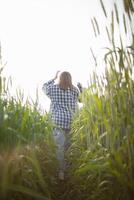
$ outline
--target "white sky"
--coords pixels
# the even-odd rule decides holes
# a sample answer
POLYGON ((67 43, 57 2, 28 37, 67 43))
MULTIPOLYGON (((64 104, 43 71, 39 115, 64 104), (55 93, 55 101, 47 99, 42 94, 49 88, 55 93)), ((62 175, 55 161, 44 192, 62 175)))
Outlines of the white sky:
MULTIPOLYGON (((97 19, 101 20, 102 26, 104 23, 104 15, 100 7, 99 0, 25 0, 0 0, 0 38, 2 49, 3 63, 7 62, 5 69, 5 73, 12 78, 14 88, 19 88, 24 89, 25 94, 31 96, 34 100, 37 86, 39 90, 39 96, 41 100, 41 103, 46 110, 48 110, 49 101, 42 92, 42 84, 46 81, 54 77, 57 70, 65 71, 66 70, 71 72, 74 84, 76 84, 79 80, 85 87, 89 79, 89 75, 93 68, 93 62, 90 53, 90 47, 96 48, 96 54, 99 52, 102 46, 107 46, 107 39, 99 40, 95 39, 91 24, 91 17, 95 16, 97 19)), ((111 6, 111 0, 109 0, 109 6, 111 6)))

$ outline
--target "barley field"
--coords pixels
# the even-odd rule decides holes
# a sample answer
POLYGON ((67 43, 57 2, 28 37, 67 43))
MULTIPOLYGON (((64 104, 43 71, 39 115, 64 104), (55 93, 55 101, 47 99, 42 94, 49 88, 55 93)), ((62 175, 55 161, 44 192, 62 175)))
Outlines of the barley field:
MULTIPOLYGON (((19 90, 15 96, 10 95, 11 80, 3 76, 4 67, 2 61, 0 68, 0 200, 81 200, 134 200, 134 28, 134 4, 133 0, 123 0, 124 5, 124 9, 120 15, 115 1, 113 10, 108 14, 103 0, 99 0, 104 14, 108 22, 105 29, 110 46, 105 47, 105 52, 103 56, 103 61, 105 69, 105 74, 98 75, 95 69, 89 80, 89 86, 84 89, 80 97, 83 105, 74 116, 70 136, 71 144, 66 153, 66 159, 68 163, 68 168, 66 169, 67 179, 62 183, 56 178, 56 171, 58 165, 55 154, 55 146, 52 135, 52 130, 54 126, 49 118, 49 114, 41 110, 38 101, 38 95, 35 102, 28 98, 24 99, 24 94, 19 90), (118 27, 120 41, 117 47, 115 40, 115 23, 118 27), (125 42, 119 27, 123 22, 123 34, 131 41, 131 45, 125 42)), ((95 17, 91 21, 96 39, 102 34, 100 25, 95 17)), ((95 52, 91 49, 92 56, 95 64, 94 69, 99 65, 95 52)))

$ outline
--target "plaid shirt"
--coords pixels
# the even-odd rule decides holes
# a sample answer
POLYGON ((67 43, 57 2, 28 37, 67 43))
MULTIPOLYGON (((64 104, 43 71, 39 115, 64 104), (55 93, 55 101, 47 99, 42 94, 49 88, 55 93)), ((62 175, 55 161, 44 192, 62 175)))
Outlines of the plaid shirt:
POLYGON ((43 88, 42 88, 45 94, 49 97, 51 101, 50 108, 50 115, 54 123, 59 127, 65 129, 69 129, 73 115, 77 108, 77 104, 79 92, 77 88, 75 87, 74 87, 71 89, 69 88, 66 90, 61 89, 58 84, 54 84, 54 80, 47 81, 49 82, 44 83, 43 88))

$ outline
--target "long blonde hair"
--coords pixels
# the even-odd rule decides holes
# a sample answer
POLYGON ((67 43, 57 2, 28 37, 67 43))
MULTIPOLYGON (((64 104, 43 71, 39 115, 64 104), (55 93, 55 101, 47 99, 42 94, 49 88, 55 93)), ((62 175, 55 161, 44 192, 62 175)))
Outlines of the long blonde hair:
POLYGON ((65 71, 63 72, 62 72, 59 78, 59 87, 62 89, 67 90, 68 88, 72 89, 73 87, 71 74, 69 72, 65 71))

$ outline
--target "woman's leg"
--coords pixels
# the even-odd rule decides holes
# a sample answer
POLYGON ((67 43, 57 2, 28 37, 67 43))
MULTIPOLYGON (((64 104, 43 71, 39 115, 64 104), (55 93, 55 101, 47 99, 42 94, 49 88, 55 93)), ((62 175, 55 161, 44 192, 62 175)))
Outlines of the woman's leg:
POLYGON ((64 148, 65 140, 64 131, 62 129, 58 128, 54 128, 53 133, 54 138, 56 146, 56 154, 59 164, 59 177, 60 179, 64 179, 65 162, 64 155, 64 148))
POLYGON ((65 138, 64 147, 65 149, 63 150, 67 151, 70 146, 70 129, 63 129, 64 131, 65 138))
POLYGON ((67 158, 68 150, 71 144, 71 143, 70 139, 71 141, 70 129, 64 129, 65 139, 64 146, 64 150, 65 164, 65 169, 67 173, 67 170, 70 165, 67 158))

